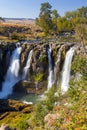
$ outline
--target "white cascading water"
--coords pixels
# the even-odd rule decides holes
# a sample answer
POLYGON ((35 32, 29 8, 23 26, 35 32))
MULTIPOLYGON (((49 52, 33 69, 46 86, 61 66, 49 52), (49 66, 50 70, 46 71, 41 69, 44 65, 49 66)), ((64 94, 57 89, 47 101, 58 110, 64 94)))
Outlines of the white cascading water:
POLYGON ((48 90, 51 88, 54 83, 54 78, 53 74, 54 76, 53 72, 52 61, 51 52, 51 48, 49 48, 47 52, 48 54, 48 60, 49 66, 49 70, 48 83, 48 90))
POLYGON ((61 47, 58 52, 57 59, 56 64, 55 62, 54 74, 55 84, 58 85, 59 72, 60 67, 59 69, 60 65, 61 57, 61 47))
POLYGON ((27 74, 30 67, 31 60, 33 52, 32 50, 31 50, 28 56, 28 59, 26 65, 23 70, 23 75, 22 79, 26 79, 27 74))
POLYGON ((70 72, 72 59, 74 54, 74 48, 73 47, 71 48, 69 49, 71 50, 67 51, 65 60, 64 65, 62 76, 61 89, 62 93, 66 92, 68 90, 69 86, 70 72))
POLYGON ((2 85, 2 91, 0 93, 0 99, 5 98, 10 94, 12 93, 13 87, 20 79, 19 76, 19 72, 20 66, 19 62, 20 58, 19 60, 20 56, 20 54, 22 49, 23 48, 19 47, 15 49, 11 57, 10 64, 10 65, 7 71, 5 78, 5 80, 2 85))

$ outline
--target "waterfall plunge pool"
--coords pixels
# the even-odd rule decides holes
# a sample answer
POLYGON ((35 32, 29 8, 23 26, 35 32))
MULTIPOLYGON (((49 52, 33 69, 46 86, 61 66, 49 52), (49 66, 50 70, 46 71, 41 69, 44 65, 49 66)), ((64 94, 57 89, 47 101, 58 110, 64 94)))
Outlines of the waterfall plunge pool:
POLYGON ((12 94, 8 96, 8 99, 18 100, 28 104, 28 103, 33 104, 37 103, 40 99, 40 95, 36 94, 32 94, 30 93, 28 94, 15 92, 15 93, 12 94))

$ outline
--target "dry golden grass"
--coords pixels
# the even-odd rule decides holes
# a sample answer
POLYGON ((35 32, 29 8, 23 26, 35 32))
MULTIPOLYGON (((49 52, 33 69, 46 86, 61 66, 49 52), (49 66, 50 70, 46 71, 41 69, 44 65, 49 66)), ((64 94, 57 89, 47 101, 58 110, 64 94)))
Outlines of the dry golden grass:
POLYGON ((5 42, 12 40, 10 37, 14 32, 17 32, 20 37, 23 36, 25 36, 25 39, 36 38, 36 35, 37 37, 40 33, 41 32, 36 30, 41 30, 36 24, 34 20, 7 20, 9 21, 1 22, 0 25, 1 32, 0 35, 0 40, 7 41, 5 42), (4 31, 2 34, 3 29, 4 31), (19 30, 18 32, 16 31, 19 30))
POLYGON ((9 21, 2 22, 1 21, 0 26, 5 27, 26 27, 33 28, 34 29, 39 28, 36 24, 34 20, 11 20, 9 21))

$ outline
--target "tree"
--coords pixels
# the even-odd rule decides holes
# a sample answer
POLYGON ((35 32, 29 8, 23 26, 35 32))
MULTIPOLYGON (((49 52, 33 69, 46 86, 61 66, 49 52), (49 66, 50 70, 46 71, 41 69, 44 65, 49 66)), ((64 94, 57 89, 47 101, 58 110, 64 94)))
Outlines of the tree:
POLYGON ((55 10, 52 10, 52 21, 53 27, 53 31, 57 32, 57 23, 58 19, 60 16, 57 11, 58 10, 53 9, 55 10))
POLYGON ((5 18, 4 20, 1 16, 0 18, 0 22, 1 21, 5 22, 5 18))
POLYGON ((71 21, 66 19, 65 17, 61 17, 63 18, 59 18, 57 24, 58 30, 59 32, 63 32, 72 31, 73 30, 71 21))
POLYGON ((78 18, 76 17, 83 18, 87 18, 87 7, 82 7, 76 10, 71 12, 67 12, 66 11, 65 16, 67 19, 78 18))
POLYGON ((51 18, 52 11, 51 10, 52 6, 47 2, 46 3, 42 3, 41 5, 39 17, 37 20, 38 25, 41 27, 46 34, 49 33, 49 32, 52 28, 52 16, 51 18))
POLYGON ((84 48, 85 44, 87 44, 87 25, 83 24, 78 24, 75 29, 75 33, 76 31, 75 35, 77 40, 82 43, 82 44, 84 48))
POLYGON ((78 15, 78 11, 76 10, 71 12, 66 12, 65 14, 65 18, 68 20, 70 20, 77 17, 78 15))
POLYGON ((44 75, 42 73, 38 72, 33 76, 34 81, 35 79, 36 87, 36 91, 38 89, 38 85, 40 81, 42 81, 44 75))
POLYGON ((87 18, 87 7, 84 7, 77 9, 78 14, 77 12, 78 16, 79 17, 83 17, 87 18))

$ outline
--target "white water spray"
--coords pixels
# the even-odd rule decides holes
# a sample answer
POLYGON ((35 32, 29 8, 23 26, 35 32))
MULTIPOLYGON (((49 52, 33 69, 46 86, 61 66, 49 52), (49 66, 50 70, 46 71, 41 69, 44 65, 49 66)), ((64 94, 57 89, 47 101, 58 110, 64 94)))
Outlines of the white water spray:
POLYGON ((70 72, 72 59, 74 54, 74 48, 71 48, 66 54, 66 56, 63 70, 62 77, 61 89, 63 93, 67 91, 69 87, 69 86, 70 72))
POLYGON ((5 98, 10 94, 12 93, 13 87, 20 79, 19 76, 19 71, 20 67, 19 60, 21 59, 19 59, 22 48, 20 47, 19 47, 15 49, 11 57, 10 65, 7 71, 5 78, 5 80, 2 85, 2 91, 0 93, 0 99, 5 98))
POLYGON ((48 60, 49 66, 49 70, 48 83, 48 90, 51 88, 54 83, 54 79, 53 76, 54 78, 53 74, 54 76, 53 72, 52 63, 51 52, 51 48, 49 48, 47 52, 48 52, 48 60))
POLYGON ((30 67, 31 60, 33 52, 32 50, 31 50, 28 56, 28 59, 26 65, 23 70, 23 78, 21 79, 26 79, 27 74, 30 67))

